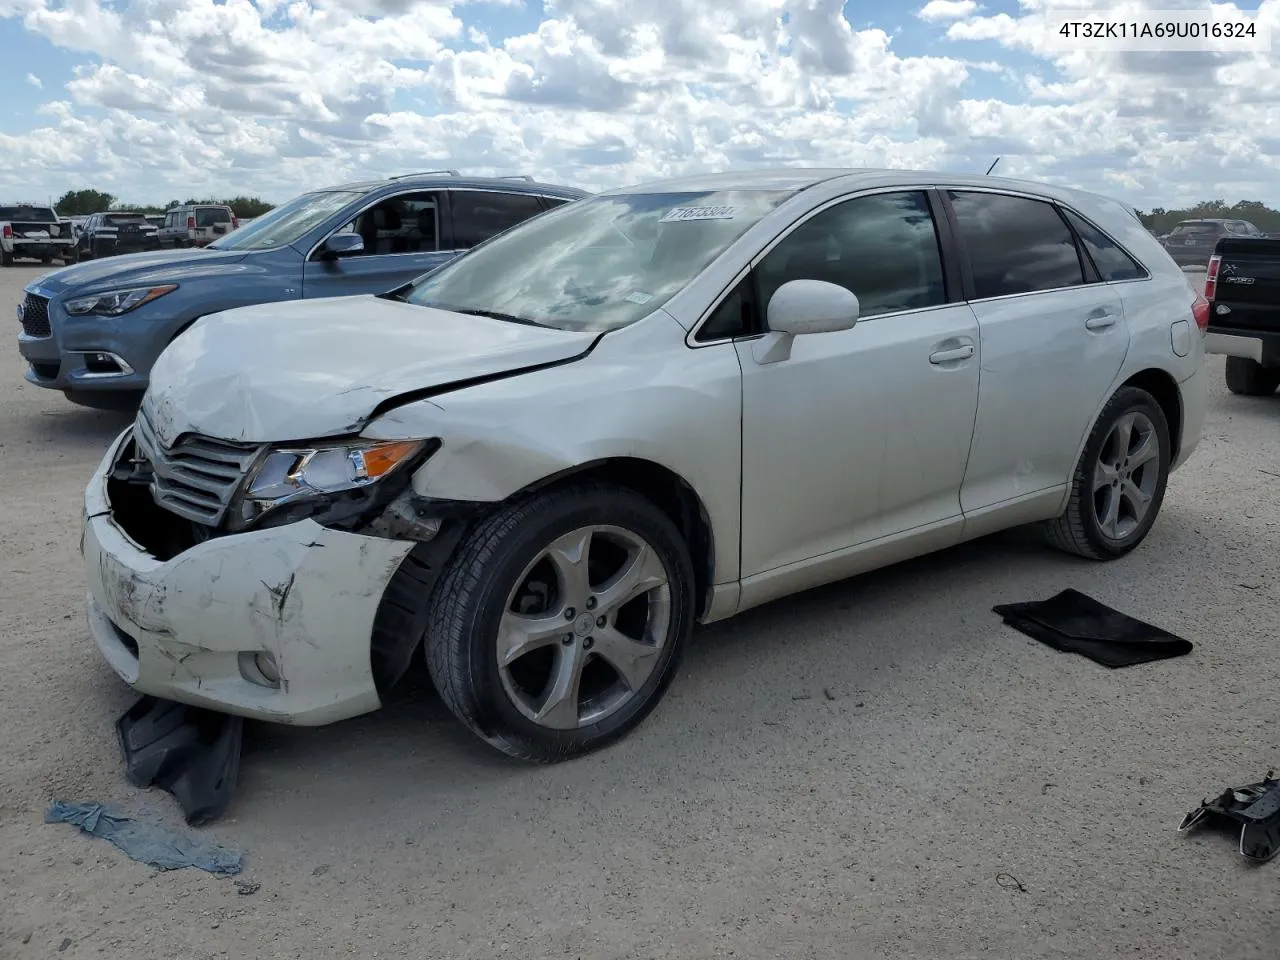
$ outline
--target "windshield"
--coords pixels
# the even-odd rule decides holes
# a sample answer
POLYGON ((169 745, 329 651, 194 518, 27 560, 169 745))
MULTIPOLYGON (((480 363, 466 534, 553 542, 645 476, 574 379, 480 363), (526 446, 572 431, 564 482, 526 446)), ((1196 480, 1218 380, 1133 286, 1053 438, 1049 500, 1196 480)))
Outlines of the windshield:
POLYGON ((104 224, 108 226, 137 225, 147 225, 147 221, 144 215, 132 213, 124 213, 120 214, 109 214, 104 217, 104 224))
POLYGON ((1200 234, 1216 234, 1224 231, 1223 225, 1212 223, 1196 223, 1182 223, 1177 225, 1173 231, 1173 235, 1200 234))
POLYGON ((230 223, 232 219, 231 211, 224 207, 212 207, 208 208, 198 208, 195 212, 196 226, 205 227, 223 223, 230 223))
POLYGON ((363 193, 348 191, 325 191, 300 195, 208 245, 205 249, 232 250, 262 249, 280 246, 294 242, 345 206, 362 197, 363 193))
POLYGON ((33 221, 45 223, 57 222, 57 218, 52 208, 47 208, 20 206, 2 206, 0 210, 0 221, 10 222, 17 221, 33 221))
POLYGON ((617 330, 646 316, 675 295, 748 228, 789 196, 791 191, 704 191, 604 196, 568 203, 516 226, 417 281, 404 298, 410 303, 576 331, 617 330))

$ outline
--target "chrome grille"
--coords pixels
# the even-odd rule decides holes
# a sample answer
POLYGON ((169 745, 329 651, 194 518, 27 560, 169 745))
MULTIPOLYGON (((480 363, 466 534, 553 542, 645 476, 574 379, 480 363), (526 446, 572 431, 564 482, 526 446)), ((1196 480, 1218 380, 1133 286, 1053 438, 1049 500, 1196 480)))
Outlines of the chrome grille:
POLYGON ((236 443, 189 434, 179 437, 172 447, 163 448, 144 410, 135 420, 134 435, 138 455, 148 461, 152 470, 152 495, 159 505, 184 518, 216 528, 223 520, 237 489, 261 450, 261 445, 236 443))
POLYGON ((49 299, 33 294, 28 294, 24 300, 21 321, 24 333, 29 337, 44 338, 51 336, 51 329, 48 309, 49 299))

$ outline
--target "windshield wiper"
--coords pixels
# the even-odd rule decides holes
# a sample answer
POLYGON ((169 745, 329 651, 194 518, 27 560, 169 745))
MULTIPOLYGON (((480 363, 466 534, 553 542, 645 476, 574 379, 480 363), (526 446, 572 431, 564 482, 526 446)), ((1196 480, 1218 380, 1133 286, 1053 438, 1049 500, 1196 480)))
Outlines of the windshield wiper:
POLYGON ((467 315, 478 316, 509 322, 538 327, 548 327, 549 325, 537 322, 531 319, 496 311, 481 309, 440 307, 440 309, 447 309, 453 312, 467 315))

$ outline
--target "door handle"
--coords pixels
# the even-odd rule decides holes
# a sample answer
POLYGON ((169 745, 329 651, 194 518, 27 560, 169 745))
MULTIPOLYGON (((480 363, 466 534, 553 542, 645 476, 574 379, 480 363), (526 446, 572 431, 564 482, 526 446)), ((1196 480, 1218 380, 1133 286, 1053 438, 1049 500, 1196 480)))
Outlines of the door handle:
POLYGON ((1098 308, 1091 312, 1085 323, 1086 328, 1090 330, 1098 330, 1107 328, 1113 326, 1117 320, 1116 314, 1104 308, 1098 308))
POLYGON ((971 344, 967 344, 956 348, 937 351, 933 353, 929 356, 930 363, 939 364, 970 358, 975 354, 975 347, 971 344))

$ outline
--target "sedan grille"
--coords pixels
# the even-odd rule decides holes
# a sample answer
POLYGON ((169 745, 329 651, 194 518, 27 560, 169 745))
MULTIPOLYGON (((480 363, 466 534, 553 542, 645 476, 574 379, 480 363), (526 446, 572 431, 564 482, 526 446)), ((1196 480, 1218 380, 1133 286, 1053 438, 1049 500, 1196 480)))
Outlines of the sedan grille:
POLYGON ((47 298, 28 293, 24 301, 21 321, 24 333, 29 337, 46 338, 51 335, 48 307, 49 302, 47 298))
POLYGON ((157 503, 171 512, 192 521, 212 527, 220 525, 240 484, 257 458, 262 445, 234 443, 190 434, 183 435, 169 448, 163 448, 144 410, 138 415, 134 427, 134 437, 138 455, 148 461, 152 470, 152 494, 157 503))

